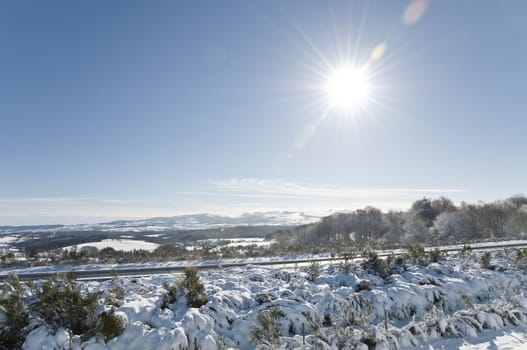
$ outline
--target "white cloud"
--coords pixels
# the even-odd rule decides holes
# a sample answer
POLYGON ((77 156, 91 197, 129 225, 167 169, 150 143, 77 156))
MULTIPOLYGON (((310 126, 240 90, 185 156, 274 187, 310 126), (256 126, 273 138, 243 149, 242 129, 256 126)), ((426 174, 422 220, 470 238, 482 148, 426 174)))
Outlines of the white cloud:
POLYGON ((93 223, 121 219, 176 215, 208 212, 213 214, 238 215, 248 212, 281 210, 300 211, 318 215, 326 215, 331 212, 355 209, 369 205, 375 206, 383 210, 408 208, 413 201, 423 196, 453 195, 467 191, 462 189, 434 188, 357 188, 345 186, 307 184, 278 179, 232 178, 216 181, 211 181, 194 191, 178 192, 158 198, 105 198, 83 197, 46 197, 0 198, 0 225, 62 223, 93 223))
POLYGON ((141 218, 160 215, 173 215, 174 213, 169 203, 147 199, 114 199, 83 197, 23 197, 19 198, 0 198, 0 225, 45 224, 65 223, 69 224, 80 223, 93 223, 117 219, 134 218, 141 218))
POLYGON ((280 179, 231 178, 222 180, 210 182, 214 190, 225 194, 232 195, 256 197, 295 198, 356 199, 374 199, 390 197, 402 197, 411 196, 415 198, 425 195, 445 195, 453 193, 468 192, 464 189, 436 188, 357 188, 346 186, 324 185, 303 184, 280 179))

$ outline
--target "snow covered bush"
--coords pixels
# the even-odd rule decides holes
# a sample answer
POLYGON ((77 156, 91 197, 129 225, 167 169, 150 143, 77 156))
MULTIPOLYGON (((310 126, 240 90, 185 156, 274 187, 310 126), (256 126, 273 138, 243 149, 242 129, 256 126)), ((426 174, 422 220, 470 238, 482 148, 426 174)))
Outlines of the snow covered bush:
POLYGON ((0 348, 7 348, 7 349, 20 347, 25 338, 26 333, 26 329, 25 329, 29 322, 29 313, 24 299, 22 287, 18 278, 16 275, 10 275, 6 278, 0 298, 0 348))
POLYGON ((444 259, 445 258, 444 254, 445 253, 438 249, 434 249, 434 250, 429 251, 428 256, 429 254, 429 261, 433 263, 436 263, 444 259))
POLYGON ((362 268, 367 271, 371 273, 379 275, 381 278, 386 279, 391 275, 391 271, 390 267, 386 261, 378 257, 378 255, 375 251, 371 250, 365 250, 362 255, 366 259, 362 263, 362 268))
POLYGON ((352 255, 350 254, 345 254, 343 258, 343 261, 338 264, 337 266, 340 271, 346 275, 349 275, 352 271, 353 266, 352 263, 352 255))
POLYGON ((459 253, 461 257, 467 257, 472 251, 472 247, 469 245, 464 245, 460 251, 459 253))
POLYGON ((80 335, 94 330, 97 320, 98 293, 82 293, 76 283, 76 277, 74 273, 70 272, 64 274, 58 274, 42 284, 42 289, 36 294, 40 300, 34 307, 39 316, 49 325, 55 328, 63 327, 71 330, 73 334, 80 335))
POLYGON ((491 260, 491 254, 489 251, 485 251, 480 257, 480 258, 479 262, 481 267, 485 269, 491 269, 492 267, 490 262, 491 260))
POLYGON ((406 253, 401 255, 396 255, 392 254, 388 256, 387 255, 386 262, 389 267, 392 274, 395 273, 401 273, 405 271, 406 271, 406 260, 408 260, 408 257, 406 253))
POLYGON ((122 284, 115 270, 112 270, 112 285, 107 294, 105 301, 106 305, 112 305, 117 307, 122 305, 126 292, 122 285, 122 284))
MULTIPOLYGON (((384 260, 373 252, 365 252, 362 268, 354 261, 348 274, 336 265, 317 262, 318 274, 315 280, 310 277, 309 264, 300 268, 278 268, 253 265, 208 270, 199 274, 195 269, 189 269, 179 281, 167 275, 143 277, 124 277, 118 281, 69 281, 63 277, 54 283, 37 281, 35 295, 25 284, 21 286, 31 321, 31 329, 22 348, 28 350, 43 349, 44 345, 51 349, 157 349, 212 349, 225 348, 247 350, 257 347, 261 349, 313 348, 322 349, 375 349, 392 350, 413 346, 447 337, 470 337, 488 329, 497 330, 507 326, 527 325, 527 275, 512 263, 516 255, 511 253, 510 260, 496 252, 492 262, 501 269, 484 270, 478 259, 481 255, 478 251, 466 258, 453 254, 427 266, 410 264, 411 258, 393 255, 384 260), (83 299, 95 290, 104 290, 96 299, 99 316, 95 312, 96 326, 82 334, 65 322, 49 321, 37 307, 42 304, 45 283, 50 283, 59 291, 78 292, 83 299), (122 288, 126 295, 118 305, 111 304, 107 296, 116 285, 122 288), (191 304, 191 295, 197 295, 209 300, 204 305, 191 304)), ((63 302, 55 301, 55 308, 67 309, 63 302)), ((0 313, 0 322, 4 325, 5 313, 0 313)), ((4 299, 13 294, 4 292, 0 299, 4 299)), ((70 297, 68 304, 80 304, 70 297)))
POLYGON ((517 269, 523 270, 527 270, 527 249, 518 249, 516 252, 516 256, 514 260, 514 264, 517 269))
POLYGON ((200 282, 200 278, 197 269, 193 267, 187 267, 185 270, 183 279, 176 280, 174 285, 164 281, 163 286, 166 291, 162 296, 162 302, 160 306, 162 310, 169 308, 181 298, 186 298, 186 305, 193 307, 198 308, 207 303, 208 299, 204 285, 200 282))
POLYGON ((320 273, 320 265, 318 261, 315 260, 310 262, 308 269, 308 277, 309 281, 314 281, 319 277, 320 273))
POLYGON ((347 327, 343 327, 333 332, 330 337, 332 343, 339 349, 344 349, 351 348, 354 340, 355 334, 353 327, 349 326, 347 327))
POLYGON ((200 282, 199 275, 197 269, 192 267, 185 268, 185 276, 182 282, 182 287, 186 289, 188 299, 187 304, 192 307, 198 308, 207 303, 208 299, 206 294, 204 285, 200 282))
POLYGON ((166 294, 165 292, 162 296, 162 301, 161 306, 160 304, 161 309, 166 309, 170 307, 170 305, 175 303, 177 299, 178 295, 182 294, 179 287, 177 286, 171 285, 165 281, 162 286, 166 289, 166 294))
POLYGON ((426 257, 426 253, 424 248, 425 247, 418 243, 411 243, 409 242, 406 247, 407 253, 409 256, 413 264, 425 265, 426 257))
POLYGON ((282 313, 278 307, 274 306, 265 310, 261 310, 258 314, 257 319, 261 327, 251 326, 251 340, 256 344, 271 348, 275 348, 281 344, 281 333, 279 323, 282 313))
POLYGON ((103 336, 106 342, 122 334, 127 325, 128 320, 126 315, 122 312, 117 312, 114 307, 109 310, 110 311, 106 311, 101 314, 98 321, 96 330, 97 334, 99 334, 103 336))

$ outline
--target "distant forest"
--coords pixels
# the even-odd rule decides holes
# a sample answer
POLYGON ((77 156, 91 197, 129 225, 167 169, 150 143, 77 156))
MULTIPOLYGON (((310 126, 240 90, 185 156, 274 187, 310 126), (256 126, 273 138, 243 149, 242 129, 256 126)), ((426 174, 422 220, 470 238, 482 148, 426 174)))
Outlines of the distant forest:
POLYGON ((366 245, 374 242, 389 245, 411 243, 417 242, 427 244, 470 242, 476 240, 511 238, 516 238, 525 236, 527 232, 527 197, 520 195, 516 195, 510 198, 489 203, 480 202, 473 204, 462 202, 458 207, 448 198, 442 197, 435 199, 425 198, 415 201, 408 211, 390 211, 385 213, 377 208, 370 206, 347 213, 338 213, 322 218, 319 222, 277 231, 272 236, 284 245, 322 244, 338 245, 343 244, 366 245))
POLYGON ((66 232, 48 233, 42 237, 33 234, 30 238, 15 245, 29 260, 17 260, 14 253, 8 250, 0 251, 0 267, 7 267, 31 265, 50 265, 62 263, 76 264, 85 263, 121 263, 171 260, 252 257, 300 253, 319 253, 323 252, 352 254, 361 250, 389 248, 406 248, 417 243, 421 245, 466 244, 481 241, 527 238, 527 197, 519 194, 505 200, 498 200, 491 203, 463 203, 456 205, 448 198, 423 198, 415 201, 408 211, 393 211, 383 212, 377 208, 370 206, 347 213, 337 213, 325 217, 314 223, 291 227, 263 226, 248 226, 232 227, 227 230, 217 229, 175 232, 167 231, 164 237, 149 237, 146 232, 135 232, 125 233, 134 239, 147 240, 161 245, 153 251, 135 250, 130 252, 116 251, 111 248, 99 249, 87 246, 80 249, 62 250, 61 247, 120 236, 122 232, 111 234, 107 232, 66 232), (199 239, 237 237, 237 236, 274 238, 276 242, 267 247, 254 245, 242 248, 220 244, 215 250, 207 244, 187 251, 184 242, 199 239))

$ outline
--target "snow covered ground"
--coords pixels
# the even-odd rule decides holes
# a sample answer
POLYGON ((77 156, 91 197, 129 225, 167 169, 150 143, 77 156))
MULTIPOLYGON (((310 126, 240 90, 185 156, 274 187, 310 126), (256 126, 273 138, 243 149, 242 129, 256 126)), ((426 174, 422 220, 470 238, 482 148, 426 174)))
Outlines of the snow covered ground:
MULTIPOLYGON (((326 264, 319 266, 320 275, 313 274, 309 266, 281 269, 251 265, 247 267, 210 270, 201 273, 201 279, 205 286, 209 301, 199 309, 187 307, 185 297, 179 298, 167 308, 161 308, 163 297, 167 292, 164 283, 174 285, 179 276, 156 276, 145 278, 121 278, 121 282, 126 291, 126 296, 118 311, 126 320, 127 326, 122 334, 106 343, 99 336, 84 340, 61 330, 55 331, 44 325, 32 330, 24 345, 24 349, 58 349, 71 342, 73 349, 193 349, 197 347, 203 350, 225 348, 253 349, 258 345, 251 338, 251 328, 262 328, 257 316, 275 307, 281 310, 277 325, 281 335, 277 343, 266 348, 315 349, 409 349, 524 349, 527 338, 527 299, 526 295, 527 275, 511 266, 509 253, 495 250, 491 262, 499 268, 487 271, 479 266, 479 251, 463 258, 455 256, 448 257, 446 261, 419 266, 409 265, 394 267, 392 276, 383 278, 372 271, 366 271, 356 262, 352 262, 349 271, 338 265, 326 264)), ((102 291, 100 312, 110 307, 102 302, 115 281, 99 282, 80 282, 85 290, 102 291)))
POLYGON ((142 249, 142 250, 151 251, 155 250, 159 245, 155 243, 139 240, 127 239, 105 239, 98 242, 92 242, 80 244, 63 248, 64 249, 73 249, 75 248, 80 249, 87 246, 94 247, 100 250, 106 248, 112 248, 118 251, 130 251, 142 249))
POLYGON ((0 239, 0 247, 7 247, 14 243, 18 241, 19 237, 17 236, 11 236, 7 235, 9 236, 1 236, 0 239))
POLYGON ((213 247, 212 251, 220 251, 224 247, 244 248, 245 247, 253 246, 262 248, 263 247, 268 247, 277 242, 276 240, 272 240, 263 238, 240 237, 242 238, 211 239, 199 240, 195 243, 198 245, 187 245, 185 248, 188 250, 194 250, 199 247, 213 247))
POLYGON ((519 326, 517 327, 507 327, 504 329, 497 331, 487 331, 483 332, 476 337, 463 339, 464 338, 448 339, 444 339, 430 343, 422 344, 419 346, 411 348, 411 350, 423 349, 430 350, 456 349, 465 350, 486 350, 499 349, 503 350, 514 349, 527 349, 527 327, 523 326, 519 326))
POLYGON ((243 247, 251 245, 262 247, 269 246, 278 241, 274 240, 269 240, 262 238, 234 238, 232 239, 226 239, 226 241, 230 242, 225 246, 232 247, 243 247))

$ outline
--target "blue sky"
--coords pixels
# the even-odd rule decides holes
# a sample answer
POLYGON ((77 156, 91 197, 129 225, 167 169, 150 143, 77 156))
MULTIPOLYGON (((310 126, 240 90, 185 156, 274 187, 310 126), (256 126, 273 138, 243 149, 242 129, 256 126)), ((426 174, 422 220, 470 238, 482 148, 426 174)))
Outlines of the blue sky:
POLYGON ((412 1, 44 1, 0 1, 0 224, 68 223, 201 212, 232 214, 263 210, 294 210, 321 213, 370 205, 404 209, 421 196, 446 196, 456 201, 487 201, 527 192, 525 152, 527 148, 525 108, 527 47, 524 18, 526 1, 417 1, 426 11, 409 22, 404 16, 412 1), (353 61, 356 65, 369 63, 373 88, 370 101, 352 115, 329 110, 322 88, 332 67, 353 61), (371 51, 381 43, 387 48, 381 58, 371 62, 371 51))

